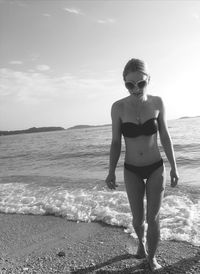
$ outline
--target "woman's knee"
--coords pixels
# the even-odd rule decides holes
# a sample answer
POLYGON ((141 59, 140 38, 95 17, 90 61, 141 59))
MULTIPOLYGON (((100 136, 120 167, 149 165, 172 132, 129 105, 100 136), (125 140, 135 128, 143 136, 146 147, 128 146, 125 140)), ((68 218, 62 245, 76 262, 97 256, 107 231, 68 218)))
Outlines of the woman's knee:
POLYGON ((148 226, 152 226, 159 225, 159 216, 160 218, 159 213, 155 215, 153 214, 154 215, 147 214, 147 222, 148 226))
POLYGON ((132 223, 134 228, 137 228, 143 226, 145 222, 144 218, 133 218, 132 223))

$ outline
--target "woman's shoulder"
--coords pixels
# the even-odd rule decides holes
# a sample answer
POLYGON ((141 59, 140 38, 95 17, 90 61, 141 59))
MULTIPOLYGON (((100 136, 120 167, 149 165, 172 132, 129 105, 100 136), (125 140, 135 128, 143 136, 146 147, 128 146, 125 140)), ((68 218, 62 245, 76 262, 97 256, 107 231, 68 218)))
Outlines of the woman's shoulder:
POLYGON ((111 111, 112 115, 113 115, 117 116, 122 117, 123 115, 127 100, 127 97, 120 99, 114 102, 112 105, 111 111))
POLYGON ((114 102, 112 106, 113 107, 117 109, 121 109, 123 107, 127 100, 127 97, 120 99, 114 102))
POLYGON ((159 108, 162 107, 163 103, 163 101, 161 97, 160 96, 148 95, 148 99, 150 103, 151 102, 159 108))

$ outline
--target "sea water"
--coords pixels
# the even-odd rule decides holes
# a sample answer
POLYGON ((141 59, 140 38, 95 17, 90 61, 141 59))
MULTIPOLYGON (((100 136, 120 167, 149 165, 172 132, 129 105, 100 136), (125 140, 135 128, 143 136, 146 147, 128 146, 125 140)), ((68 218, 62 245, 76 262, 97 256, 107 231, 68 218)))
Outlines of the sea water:
MULTIPOLYGON (((70 220, 88 222, 99 221, 112 225, 124 227, 124 231, 136 237, 132 227, 132 217, 123 180, 124 140, 122 144, 122 151, 116 171, 118 187, 116 190, 109 190, 104 182, 108 172, 109 154, 111 139, 111 126, 96 127, 50 132, 4 136, 0 136, 0 212, 10 213, 44 215, 49 214, 66 218, 70 220)), ((188 118, 168 121, 169 130, 173 141, 180 178, 178 187, 170 188, 170 167, 159 141, 159 146, 166 166, 167 174, 167 185, 160 215, 161 221, 161 238, 187 241, 196 245, 200 245, 200 143, 200 118, 188 118)))

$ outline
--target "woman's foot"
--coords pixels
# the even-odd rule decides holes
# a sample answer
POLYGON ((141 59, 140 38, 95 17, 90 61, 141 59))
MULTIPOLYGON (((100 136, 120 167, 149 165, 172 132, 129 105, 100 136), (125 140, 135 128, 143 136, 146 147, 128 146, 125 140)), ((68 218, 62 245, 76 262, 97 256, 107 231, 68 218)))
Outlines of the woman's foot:
POLYGON ((148 256, 147 258, 151 271, 154 271, 162 268, 162 267, 157 261, 155 257, 150 259, 148 256))
POLYGON ((146 258, 148 255, 148 254, 146 250, 145 244, 140 243, 138 247, 137 253, 135 254, 135 258, 140 259, 146 258))

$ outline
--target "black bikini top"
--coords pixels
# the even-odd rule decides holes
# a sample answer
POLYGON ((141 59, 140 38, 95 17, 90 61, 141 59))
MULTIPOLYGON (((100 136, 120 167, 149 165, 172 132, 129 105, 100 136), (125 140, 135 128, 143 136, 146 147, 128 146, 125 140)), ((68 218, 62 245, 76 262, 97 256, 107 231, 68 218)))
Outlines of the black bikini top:
POLYGON ((142 124, 138 124, 130 122, 125 122, 121 124, 121 130, 124 137, 130 137, 132 138, 137 137, 142 135, 146 135, 146 136, 155 134, 158 130, 158 125, 157 118, 152 118, 146 121, 146 122, 142 124))

